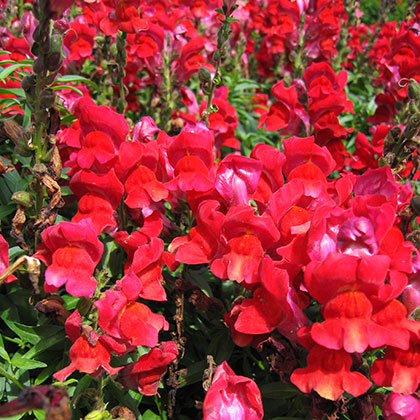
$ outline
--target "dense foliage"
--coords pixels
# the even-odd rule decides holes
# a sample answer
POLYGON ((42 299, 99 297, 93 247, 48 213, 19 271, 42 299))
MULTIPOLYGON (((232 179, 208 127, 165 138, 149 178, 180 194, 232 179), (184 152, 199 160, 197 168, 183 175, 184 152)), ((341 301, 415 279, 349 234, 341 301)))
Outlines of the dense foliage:
POLYGON ((414 1, 294 0, 4 0, 0 2, 0 309, 0 417, 74 420, 143 419, 266 420, 309 419, 420 419, 420 199, 420 135, 420 4, 414 1))

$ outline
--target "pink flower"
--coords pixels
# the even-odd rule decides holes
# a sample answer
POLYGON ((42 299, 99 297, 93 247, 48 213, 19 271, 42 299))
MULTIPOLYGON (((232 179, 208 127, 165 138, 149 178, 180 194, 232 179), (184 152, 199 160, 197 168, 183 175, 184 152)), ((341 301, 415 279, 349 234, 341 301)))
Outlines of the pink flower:
POLYGON ((391 392, 388 397, 383 407, 383 414, 386 420, 420 420, 420 401, 412 395, 401 395, 395 392, 391 392))
POLYGON ((206 395, 203 406, 203 420, 258 420, 262 419, 264 414, 262 405, 261 394, 255 382, 247 377, 236 375, 225 360, 222 364, 217 367, 212 383, 206 395))

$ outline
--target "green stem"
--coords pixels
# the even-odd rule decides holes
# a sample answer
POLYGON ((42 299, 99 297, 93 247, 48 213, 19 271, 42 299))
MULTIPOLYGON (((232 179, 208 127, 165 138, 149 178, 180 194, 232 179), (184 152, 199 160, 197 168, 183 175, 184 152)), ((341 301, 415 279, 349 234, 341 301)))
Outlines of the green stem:
POLYGON ((0 375, 4 376, 6 378, 11 381, 18 387, 22 390, 26 389, 25 388, 14 376, 10 374, 1 367, 0 368, 0 375))

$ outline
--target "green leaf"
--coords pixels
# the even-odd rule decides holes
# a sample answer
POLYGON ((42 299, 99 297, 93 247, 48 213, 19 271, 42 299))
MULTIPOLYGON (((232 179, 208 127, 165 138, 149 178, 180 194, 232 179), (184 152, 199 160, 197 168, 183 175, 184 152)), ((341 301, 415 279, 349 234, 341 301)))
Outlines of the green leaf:
POLYGON ((20 97, 24 97, 25 95, 24 90, 20 88, 0 88, 0 93, 3 94, 12 94, 20 97))
POLYGON ((185 381, 180 384, 179 388, 181 388, 187 385, 189 385, 202 381, 204 371, 207 367, 207 361, 203 360, 198 362, 194 363, 187 367, 187 374, 185 378, 184 377, 185 381))
POLYGON ((44 363, 36 360, 31 360, 21 357, 17 357, 19 358, 14 358, 11 362, 12 365, 19 368, 28 370, 40 368, 47 367, 47 364, 44 363))
POLYGON ((2 358, 10 363, 10 359, 9 355, 6 350, 4 346, 4 343, 2 335, 0 333, 0 357, 2 358))
POLYGON ((261 394, 263 398, 278 399, 290 398, 301 393, 298 388, 291 384, 287 384, 280 382, 273 382, 271 383, 265 384, 260 387, 261 394))
POLYGON ((82 96, 84 95, 82 91, 76 87, 69 85, 55 85, 50 88, 55 91, 57 90, 61 90, 68 89, 74 91, 80 95, 82 96))
POLYGON ((161 417, 153 412, 152 410, 148 409, 144 414, 143 412, 142 418, 143 416, 143 420, 161 420, 161 417))
MULTIPOLYGON (((29 359, 33 358, 44 351, 49 349, 59 343, 64 341, 64 333, 60 334, 52 330, 50 335, 46 336, 42 335, 42 339, 33 346, 28 352, 22 356, 29 359)), ((65 328, 59 327, 62 332, 65 328)), ((55 326, 49 326, 50 329, 55 326)))
POLYGON ((87 84, 91 86, 95 89, 98 90, 96 83, 82 76, 74 75, 65 75, 59 77, 55 79, 55 83, 61 83, 78 82, 82 82, 87 84))
POLYGON ((208 347, 208 353, 213 355, 216 363, 219 364, 226 360, 229 360, 232 354, 235 345, 229 334, 228 329, 224 330, 221 330, 214 333, 211 341, 208 347))
POLYGON ((10 420, 18 420, 22 418, 26 413, 25 411, 24 413, 18 414, 14 416, 9 417, 5 417, 5 419, 10 420))
POLYGON ((192 283, 197 286, 206 293, 208 297, 213 297, 212 291, 208 283, 209 275, 209 271, 208 273, 209 268, 207 266, 197 269, 192 266, 188 266, 186 270, 184 270, 185 281, 186 280, 192 283))
POLYGON ((32 412, 35 416, 37 420, 45 420, 46 415, 45 411, 40 409, 35 409, 37 410, 33 410, 32 412))
POLYGON ((139 416, 138 408, 143 396, 139 393, 133 390, 129 390, 129 392, 123 390, 121 386, 113 381, 110 381, 107 386, 107 391, 109 391, 112 395, 120 404, 125 406, 136 413, 136 416, 139 416))
POLYGON ((35 344, 40 341, 40 337, 34 329, 34 327, 29 326, 16 322, 14 322, 8 319, 7 315, 5 315, 4 311, 1 315, 1 317, 8 327, 18 336, 23 340, 31 344, 35 344))
POLYGON ((16 205, 14 204, 10 204, 12 205, 1 205, 0 208, 0 220, 4 220, 7 216, 11 214, 16 210, 16 205))
POLYGON ((5 68, 0 72, 0 81, 2 81, 15 71, 20 68, 22 68, 25 63, 23 62, 19 62, 15 64, 5 68))

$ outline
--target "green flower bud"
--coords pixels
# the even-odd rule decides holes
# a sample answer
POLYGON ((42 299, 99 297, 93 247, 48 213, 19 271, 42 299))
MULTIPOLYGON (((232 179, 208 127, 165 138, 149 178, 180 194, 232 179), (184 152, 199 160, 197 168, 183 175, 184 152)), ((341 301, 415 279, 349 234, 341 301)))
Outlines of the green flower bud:
POLYGON ((420 127, 420 112, 417 112, 410 117, 409 121, 409 125, 411 125, 418 128, 420 127))
POLYGON ((200 67, 198 75, 199 79, 202 83, 210 83, 211 81, 211 74, 208 68, 201 66, 203 67, 200 67))
POLYGON ((28 157, 32 156, 33 153, 29 148, 26 141, 22 138, 20 138, 17 143, 17 144, 14 149, 16 153, 24 157, 28 157))
POLYGON ((414 79, 410 79, 410 81, 408 85, 408 90, 407 90, 409 98, 413 100, 418 100, 420 97, 420 84, 414 79))
POLYGON ((415 102, 411 101, 409 103, 409 109, 410 113, 418 113, 419 111, 419 110, 415 102))
POLYGON ((11 196, 11 200, 18 204, 19 205, 23 206, 24 208, 28 208, 32 207, 33 203, 33 197, 26 191, 17 191, 11 196))
POLYGON ((100 410, 93 410, 84 417, 84 420, 102 420, 103 416, 103 412, 100 410))
POLYGON ((110 46, 110 54, 112 57, 116 57, 118 52, 118 49, 116 44, 115 43, 110 46))

